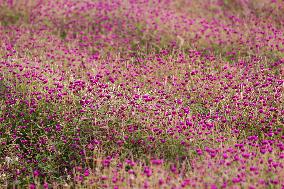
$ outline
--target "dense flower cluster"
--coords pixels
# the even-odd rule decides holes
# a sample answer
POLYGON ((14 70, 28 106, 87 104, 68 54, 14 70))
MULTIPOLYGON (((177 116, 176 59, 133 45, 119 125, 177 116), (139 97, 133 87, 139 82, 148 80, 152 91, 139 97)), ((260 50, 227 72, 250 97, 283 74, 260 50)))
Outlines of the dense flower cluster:
POLYGON ((81 187, 102 188, 284 188, 284 97, 284 2, 280 0, 135 0, 62 0, 52 1, 42 0, 26 1, 0 0, 0 173, 0 187, 27 186, 31 188, 81 187))

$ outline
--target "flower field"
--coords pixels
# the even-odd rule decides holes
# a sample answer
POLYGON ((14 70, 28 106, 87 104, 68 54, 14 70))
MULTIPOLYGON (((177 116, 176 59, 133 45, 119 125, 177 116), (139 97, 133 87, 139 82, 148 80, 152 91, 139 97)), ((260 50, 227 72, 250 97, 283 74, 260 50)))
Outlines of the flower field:
POLYGON ((284 189, 284 4, 284 0, 0 0, 0 188, 28 188, 32 189, 65 188, 111 188, 116 189, 139 188, 150 189, 161 188, 180 189, 185 188, 208 189, 255 189, 259 188, 284 189))

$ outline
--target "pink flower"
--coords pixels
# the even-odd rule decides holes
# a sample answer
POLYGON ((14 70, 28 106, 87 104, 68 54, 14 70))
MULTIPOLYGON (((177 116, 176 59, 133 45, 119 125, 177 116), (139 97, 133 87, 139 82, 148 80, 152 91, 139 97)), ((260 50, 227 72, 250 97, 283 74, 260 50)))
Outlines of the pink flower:
POLYGON ((37 170, 36 169, 33 173, 34 176, 37 177, 39 176, 40 172, 37 170))

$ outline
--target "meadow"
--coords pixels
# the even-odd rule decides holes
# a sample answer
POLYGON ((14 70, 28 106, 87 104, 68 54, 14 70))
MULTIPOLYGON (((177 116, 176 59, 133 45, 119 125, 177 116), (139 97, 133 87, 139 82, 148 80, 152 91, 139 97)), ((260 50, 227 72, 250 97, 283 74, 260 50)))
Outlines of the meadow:
POLYGON ((228 188, 237 189, 249 188, 284 189, 284 183, 284 19, 284 0, 278 0, 8 0, 0 0, 0 188, 27 188, 31 189, 72 188, 139 188, 150 189, 161 188, 180 189, 185 188, 208 189, 228 188))

